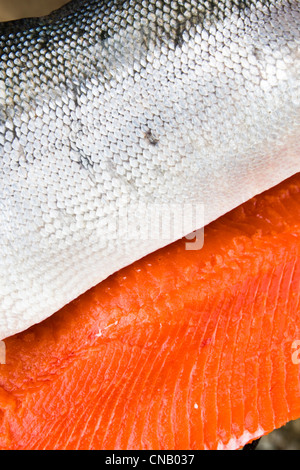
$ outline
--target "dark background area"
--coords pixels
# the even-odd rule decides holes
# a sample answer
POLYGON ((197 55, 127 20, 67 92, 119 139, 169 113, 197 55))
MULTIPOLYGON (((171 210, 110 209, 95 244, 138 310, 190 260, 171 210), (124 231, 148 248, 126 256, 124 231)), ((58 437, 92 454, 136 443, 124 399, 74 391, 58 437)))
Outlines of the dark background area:
POLYGON ((0 0, 0 21, 4 21, 30 16, 39 16, 47 14, 67 2, 67 0, 0 0))
POLYGON ((300 419, 296 420, 288 423, 280 429, 274 431, 268 435, 261 438, 257 447, 256 450, 300 450, 300 419))

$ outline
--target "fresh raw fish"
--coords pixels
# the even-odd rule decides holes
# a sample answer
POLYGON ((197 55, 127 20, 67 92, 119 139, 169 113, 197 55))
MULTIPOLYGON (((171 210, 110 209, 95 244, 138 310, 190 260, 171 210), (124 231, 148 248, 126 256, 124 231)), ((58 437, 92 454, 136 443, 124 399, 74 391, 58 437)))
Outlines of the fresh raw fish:
POLYGON ((7 364, 0 366, 0 449, 237 449, 252 440, 300 416, 300 172, 274 188, 255 197, 207 226, 203 249, 196 251, 185 250, 185 240, 180 240, 149 255, 116 273, 72 302, 43 322, 5 340, 7 364))
POLYGON ((145 0, 74 0, 48 17, 21 20, 0 24, 0 340, 19 332, 48 317, 73 299, 127 265, 209 223, 246 201, 300 171, 300 2, 296 0, 145 0), (169 237, 163 236, 168 224, 168 214, 175 215, 180 209, 190 221, 187 225, 176 223, 169 237), (159 236, 137 237, 136 232, 140 222, 156 225, 161 222, 159 236), (163 218, 157 207, 164 208, 163 218))

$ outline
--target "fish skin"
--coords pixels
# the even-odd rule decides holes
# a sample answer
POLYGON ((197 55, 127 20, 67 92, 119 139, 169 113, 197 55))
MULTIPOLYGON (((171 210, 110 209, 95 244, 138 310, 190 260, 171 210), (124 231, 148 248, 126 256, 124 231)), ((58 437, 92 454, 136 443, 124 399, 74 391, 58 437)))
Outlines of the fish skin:
POLYGON ((116 273, 81 296, 43 322, 5 340, 7 361, 0 369, 0 450, 86 450, 236 449, 300 416, 300 348, 294 344, 300 336, 300 173, 257 196, 210 224, 205 231, 205 243, 202 251, 186 252, 183 239, 153 253, 116 273))
MULTIPOLYGON (((142 214, 135 210, 139 204, 150 209, 153 205, 204 206, 203 226, 259 193, 300 171, 300 79, 300 6, 298 1, 144 1, 72 1, 48 17, 0 24, 0 339, 21 331, 49 316, 73 299, 114 272, 153 251, 187 234, 183 227, 176 227, 168 241, 162 238, 138 240, 133 231, 141 221, 149 223, 149 210, 142 214), (130 215, 130 230, 124 231, 122 212, 130 215)), ((199 228, 198 220, 191 228, 190 232, 199 228)))

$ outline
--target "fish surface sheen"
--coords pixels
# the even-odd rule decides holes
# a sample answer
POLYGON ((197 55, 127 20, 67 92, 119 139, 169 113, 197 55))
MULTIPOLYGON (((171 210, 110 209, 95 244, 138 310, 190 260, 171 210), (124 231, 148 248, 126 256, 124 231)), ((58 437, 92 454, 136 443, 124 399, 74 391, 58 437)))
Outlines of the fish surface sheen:
POLYGON ((300 171, 300 4, 298 0, 266 1, 135 0, 131 1, 74 0, 47 17, 0 23, 0 339, 21 331, 49 316, 73 299, 114 272, 187 233, 181 225, 174 226, 168 241, 160 234, 169 222, 154 208, 164 207, 167 213, 182 207, 191 218, 190 232, 199 228, 199 221, 189 213, 199 206, 204 207, 203 226, 259 193, 300 171), (162 223, 159 237, 138 237, 139 224, 162 223))

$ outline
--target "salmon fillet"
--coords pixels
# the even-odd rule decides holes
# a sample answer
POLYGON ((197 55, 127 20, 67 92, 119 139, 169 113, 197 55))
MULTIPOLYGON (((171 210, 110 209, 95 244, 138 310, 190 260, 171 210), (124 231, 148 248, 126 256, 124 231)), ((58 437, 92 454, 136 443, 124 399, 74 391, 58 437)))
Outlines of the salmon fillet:
POLYGON ((300 355, 297 350, 300 334, 300 172, 274 188, 256 197, 205 227, 204 247, 197 251, 186 251, 185 240, 180 240, 126 267, 86 293, 43 322, 5 340, 6 364, 0 365, 0 449, 237 449, 252 440, 300 416, 300 355))

